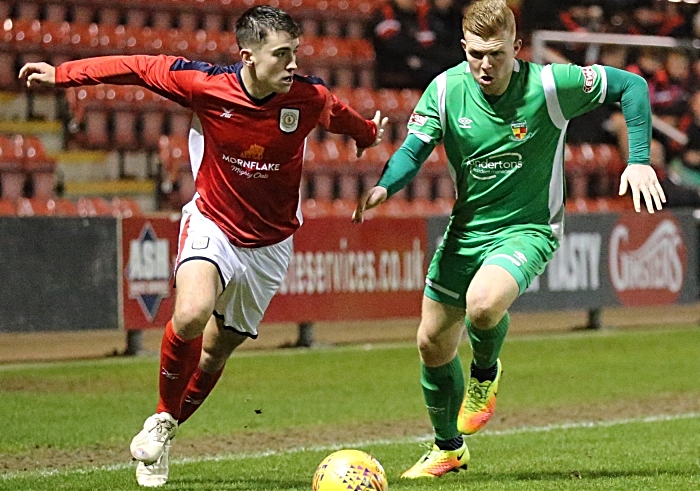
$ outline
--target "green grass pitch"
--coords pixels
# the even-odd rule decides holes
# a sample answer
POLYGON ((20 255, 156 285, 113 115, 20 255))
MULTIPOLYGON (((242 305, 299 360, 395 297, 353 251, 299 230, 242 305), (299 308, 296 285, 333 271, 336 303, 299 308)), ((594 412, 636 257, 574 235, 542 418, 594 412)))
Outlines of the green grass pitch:
MULTIPOLYGON (((401 344, 241 353, 233 356, 216 390, 193 419, 182 426, 173 446, 170 481, 163 490, 310 490, 313 471, 325 455, 338 448, 357 448, 370 452, 386 467, 390 490, 700 490, 700 329, 681 326, 674 328, 571 333, 539 336, 514 336, 508 339, 502 354, 504 373, 496 415, 483 432, 466 439, 472 455, 469 471, 430 481, 403 481, 397 477, 420 457, 430 429, 420 390, 416 346, 401 344)), ((0 365, 0 490, 138 490, 128 449, 129 441, 155 407, 157 390, 157 358, 112 359, 38 364, 0 365)), ((463 365, 469 366, 469 348, 466 343, 461 350, 463 365)))

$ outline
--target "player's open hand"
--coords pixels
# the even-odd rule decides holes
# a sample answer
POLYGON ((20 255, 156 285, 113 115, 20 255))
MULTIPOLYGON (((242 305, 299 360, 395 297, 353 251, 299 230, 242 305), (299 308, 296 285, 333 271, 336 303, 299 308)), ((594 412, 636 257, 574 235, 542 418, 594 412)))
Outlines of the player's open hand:
POLYGON ((631 190, 633 198, 634 207, 637 212, 641 212, 641 195, 643 195, 649 213, 654 213, 654 203, 657 210, 662 210, 662 203, 666 203, 666 198, 654 170, 651 165, 637 164, 630 164, 622 174, 619 192, 620 197, 626 193, 628 186, 631 190))
POLYGON ((385 130, 385 127, 388 121, 388 117, 381 118, 381 112, 376 110, 375 116, 372 121, 374 122, 377 127, 377 135, 374 143, 370 147, 360 148, 358 146, 356 153, 357 157, 361 157, 365 150, 369 148, 373 147, 379 144, 382 140, 383 134, 385 130))
POLYGON ((27 87, 40 86, 55 86, 55 67, 47 63, 41 62, 36 63, 27 63, 20 70, 18 78, 25 80, 27 87))
POLYGON ((387 200, 388 192, 386 188, 379 186, 375 186, 368 191, 359 201, 353 213, 352 218, 352 223, 362 223, 364 218, 363 215, 366 210, 373 208, 387 200))

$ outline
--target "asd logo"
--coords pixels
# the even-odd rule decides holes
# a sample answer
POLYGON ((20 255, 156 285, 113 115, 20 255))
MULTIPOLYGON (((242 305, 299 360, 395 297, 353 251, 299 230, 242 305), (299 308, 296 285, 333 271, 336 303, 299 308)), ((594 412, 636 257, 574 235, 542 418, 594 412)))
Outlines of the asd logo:
POLYGON ((148 221, 142 229, 138 239, 130 241, 128 265, 126 271, 129 298, 137 300, 146 318, 151 323, 158 312, 162 299, 170 296, 170 280, 171 276, 170 249, 169 241, 165 239, 159 239, 148 221))

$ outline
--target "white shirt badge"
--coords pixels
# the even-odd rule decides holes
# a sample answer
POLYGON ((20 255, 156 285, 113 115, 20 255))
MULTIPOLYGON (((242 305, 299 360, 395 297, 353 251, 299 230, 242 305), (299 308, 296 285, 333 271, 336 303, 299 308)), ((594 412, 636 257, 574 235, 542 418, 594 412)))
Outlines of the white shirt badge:
POLYGON ((299 115, 300 113, 298 109, 283 108, 280 112, 279 127, 283 132, 288 133, 292 133, 297 129, 299 121, 299 115))

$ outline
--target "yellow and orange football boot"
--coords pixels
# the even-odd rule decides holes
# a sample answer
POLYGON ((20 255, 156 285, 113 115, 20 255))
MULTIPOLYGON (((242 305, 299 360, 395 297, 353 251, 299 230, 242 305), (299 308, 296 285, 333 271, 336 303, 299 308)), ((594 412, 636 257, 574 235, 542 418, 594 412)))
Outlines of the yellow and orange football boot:
POLYGON ((466 443, 456 450, 441 450, 434 443, 432 446, 428 445, 429 449, 414 466, 409 469, 402 474, 401 478, 411 479, 422 478, 437 478, 449 472, 458 472, 467 469, 470 456, 466 443))
POLYGON ((475 377, 470 377, 468 384, 466 393, 458 415, 457 427, 460 432, 465 435, 471 435, 482 429, 487 423, 493 415, 496 404, 496 399, 499 383, 502 373, 502 366, 499 358, 497 361, 497 372, 494 380, 487 380, 480 383, 475 377))

